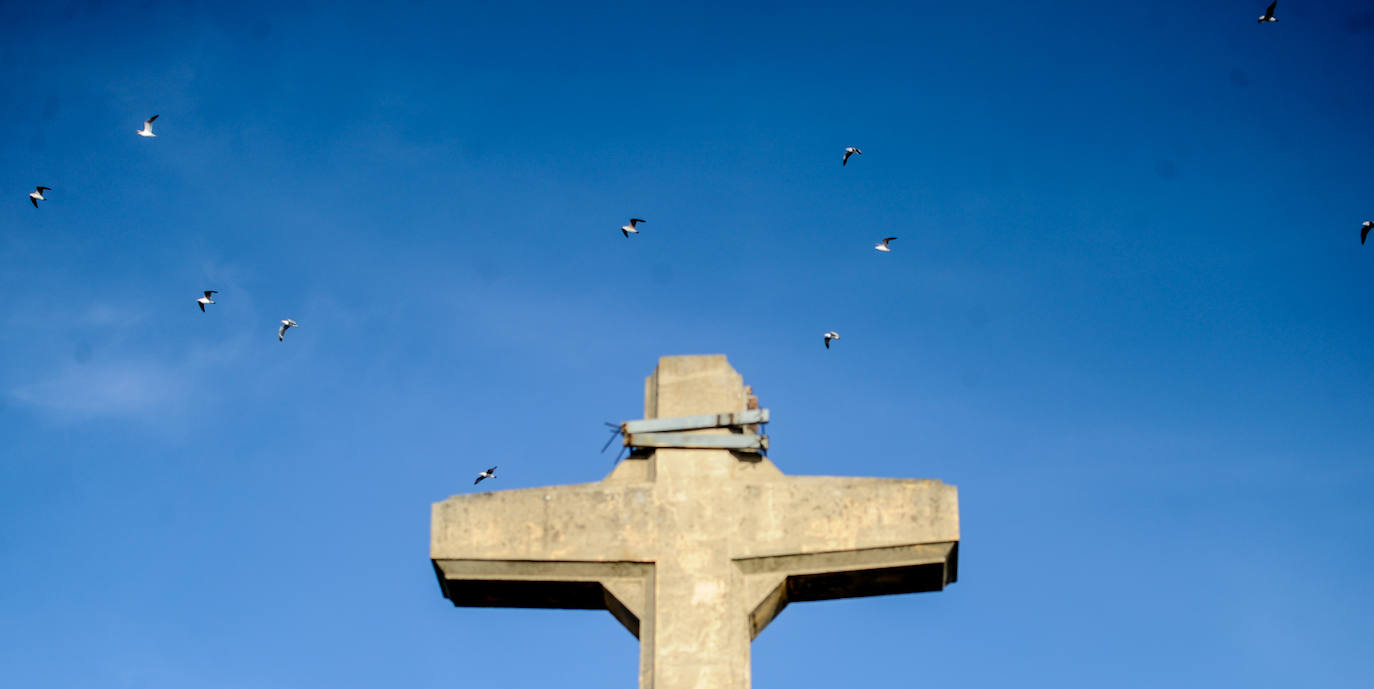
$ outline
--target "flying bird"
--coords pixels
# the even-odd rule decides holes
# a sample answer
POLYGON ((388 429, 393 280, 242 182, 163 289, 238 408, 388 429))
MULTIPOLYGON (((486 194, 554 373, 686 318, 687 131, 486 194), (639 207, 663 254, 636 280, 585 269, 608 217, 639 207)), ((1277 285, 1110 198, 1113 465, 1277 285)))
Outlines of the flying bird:
POLYGON ((474 485, 476 485, 485 479, 495 477, 494 473, 497 467, 493 466, 485 471, 480 473, 474 482, 474 485))
POLYGON ((158 117, 158 115, 154 115, 147 119, 144 124, 142 129, 137 131, 140 136, 147 137, 156 137, 152 130, 152 124, 158 117))
POLYGON ((204 296, 196 300, 201 311, 205 312, 205 308, 207 304, 212 304, 217 303, 210 297, 218 292, 214 290, 204 290, 204 296))
POLYGON ((632 234, 636 234, 639 232, 636 228, 637 223, 646 222, 644 219, 632 218, 627 225, 623 226, 620 228, 624 236, 627 238, 632 234))
POLYGON ((1278 21, 1274 14, 1277 3, 1277 0, 1274 0, 1267 8, 1264 15, 1258 18, 1258 23, 1273 22, 1278 21))
POLYGON ((1372 229, 1374 229, 1374 221, 1367 220, 1362 223, 1361 230, 1361 244, 1363 245, 1372 229))
POLYGON ((840 334, 837 332, 832 330, 825 333, 824 336, 824 344, 827 349, 829 349, 831 340, 836 340, 841 339, 840 334))
POLYGON ((874 245, 874 247, 877 251, 884 252, 891 252, 890 242, 897 239, 897 237, 886 237, 879 243, 874 245))
POLYGON ((293 327, 298 327, 298 325, 293 319, 283 319, 278 333, 279 337, 279 341, 282 341, 287 330, 293 327))
POLYGON ((38 206, 38 201, 45 200, 44 192, 52 189, 44 186, 37 186, 35 191, 28 194, 31 201, 36 209, 38 206))
POLYGON ((847 161, 852 155, 857 154, 862 155, 862 151, 856 147, 846 147, 844 155, 842 161, 842 166, 847 165, 847 161))

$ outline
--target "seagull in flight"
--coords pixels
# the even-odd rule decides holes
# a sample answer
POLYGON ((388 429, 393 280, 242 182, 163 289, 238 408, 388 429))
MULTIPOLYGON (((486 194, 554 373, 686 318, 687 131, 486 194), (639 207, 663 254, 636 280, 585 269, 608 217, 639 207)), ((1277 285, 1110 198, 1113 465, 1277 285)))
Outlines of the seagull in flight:
POLYGON ((847 161, 852 155, 857 154, 862 155, 862 151, 856 147, 846 147, 842 161, 842 166, 847 165, 847 161))
POLYGON ((1258 23, 1273 22, 1278 21, 1274 14, 1277 3, 1277 0, 1274 0, 1267 8, 1264 15, 1258 18, 1258 23))
POLYGON ((278 333, 279 337, 279 341, 282 341, 287 330, 293 327, 298 327, 298 325, 293 319, 283 319, 278 333))
POLYGON ((35 191, 28 194, 31 201, 36 209, 38 206, 38 201, 45 200, 44 192, 52 189, 45 186, 37 186, 35 191))
POLYGON ((474 485, 476 485, 485 479, 495 477, 494 473, 497 467, 493 466, 485 471, 480 473, 474 482, 474 485))
POLYGON ((196 300, 201 311, 205 312, 205 308, 207 304, 212 304, 217 303, 210 297, 218 292, 214 290, 204 290, 204 296, 196 300))
POLYGON ((886 237, 879 243, 874 245, 874 247, 877 251, 884 252, 891 252, 890 242, 897 239, 897 237, 886 237))
POLYGON ((152 130, 152 124, 158 117, 158 115, 154 115, 147 119, 144 124, 142 129, 136 131, 140 136, 147 137, 156 137, 152 130))
POLYGON ((829 349, 831 340, 836 340, 841 339, 840 334, 837 332, 832 330, 825 333, 824 336, 824 344, 827 349, 829 349))
POLYGON ((1374 229, 1374 221, 1368 220, 1362 223, 1361 228, 1361 244, 1363 245, 1372 229, 1374 229))
POLYGON ((620 228, 624 236, 627 238, 632 234, 637 234, 638 230, 636 229, 637 223, 646 222, 645 220, 636 218, 631 218, 628 224, 620 228))

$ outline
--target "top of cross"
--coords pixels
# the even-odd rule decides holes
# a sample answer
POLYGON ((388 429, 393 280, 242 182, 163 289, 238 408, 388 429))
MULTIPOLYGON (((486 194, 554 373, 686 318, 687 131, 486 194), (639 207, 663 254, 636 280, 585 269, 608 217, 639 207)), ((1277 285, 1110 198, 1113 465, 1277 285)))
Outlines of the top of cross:
MULTIPOLYGON (((463 495, 433 505, 431 558, 445 595, 456 605, 607 609, 641 641, 640 687, 659 689, 748 688, 750 641, 790 602, 938 590, 956 579, 959 532, 955 487, 929 480, 785 476, 764 456, 718 448, 659 447, 624 460, 603 482, 463 495)), ((750 394, 724 356, 664 357, 646 383, 646 417, 658 419, 741 412, 751 407, 750 394)), ((705 428, 693 433, 722 435, 742 431, 737 428, 705 428)))
MULTIPOLYGON (((662 356, 654 372, 645 379, 645 419, 658 419, 709 414, 725 414, 758 408, 758 400, 724 355, 662 356)), ((662 448, 632 455, 631 460, 620 463, 605 480, 609 482, 655 480, 661 477, 781 477, 782 473, 770 460, 759 455, 675 448, 662 448)), ((733 432, 727 428, 694 431, 701 434, 724 434, 733 432)))

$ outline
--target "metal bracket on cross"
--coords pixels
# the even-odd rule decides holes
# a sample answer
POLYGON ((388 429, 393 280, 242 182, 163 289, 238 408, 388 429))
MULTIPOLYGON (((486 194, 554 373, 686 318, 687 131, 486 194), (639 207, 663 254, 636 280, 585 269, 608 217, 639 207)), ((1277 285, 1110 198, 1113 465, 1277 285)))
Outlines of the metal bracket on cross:
POLYGON ((619 427, 626 447, 644 448, 725 449, 739 451, 763 453, 768 450, 768 436, 752 432, 750 427, 769 422, 769 413, 768 409, 752 409, 739 412, 656 419, 647 419, 623 422, 619 427), (741 432, 726 434, 697 434, 678 432, 716 428, 737 429, 741 432))

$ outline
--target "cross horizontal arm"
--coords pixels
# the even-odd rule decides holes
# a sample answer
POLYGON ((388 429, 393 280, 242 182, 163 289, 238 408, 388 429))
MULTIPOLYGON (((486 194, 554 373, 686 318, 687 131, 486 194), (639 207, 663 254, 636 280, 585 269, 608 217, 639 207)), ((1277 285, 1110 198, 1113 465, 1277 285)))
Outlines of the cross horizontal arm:
POLYGON ((581 609, 606 609, 634 635, 639 637, 641 620, 646 615, 653 565, 649 563, 625 562, 549 562, 437 559, 432 562, 443 593, 455 606, 581 609))
POLYGON ((755 638, 790 602, 796 602, 935 591, 941 590, 956 579, 958 542, 911 545, 846 551, 740 559, 734 562, 745 577, 749 591, 751 633, 755 638))
POLYGON ((646 614, 653 568, 649 554, 655 546, 655 533, 645 531, 647 496, 645 487, 633 485, 582 484, 474 494, 453 497, 432 506, 431 559, 443 593, 455 606, 606 609, 633 634, 639 636, 641 620, 646 614), (606 539, 606 534, 620 534, 619 538, 606 539))
POLYGON ((733 559, 748 586, 747 601, 751 635, 757 636, 788 603, 795 602, 940 590, 956 579, 959 532, 956 488, 938 481, 924 480, 788 476, 780 480, 748 486, 743 492, 740 531, 752 537, 738 542, 733 559))
POLYGON ((538 561, 634 562, 652 560, 657 536, 646 513, 652 502, 649 485, 591 483, 454 496, 431 507, 431 559, 538 561), (619 535, 608 539, 607 534, 619 535))
POLYGON ((739 532, 750 537, 738 540, 733 558, 763 557, 890 547, 929 543, 950 543, 959 541, 957 488, 936 480, 896 479, 801 476, 787 476, 778 480, 749 485, 741 492, 739 532))

